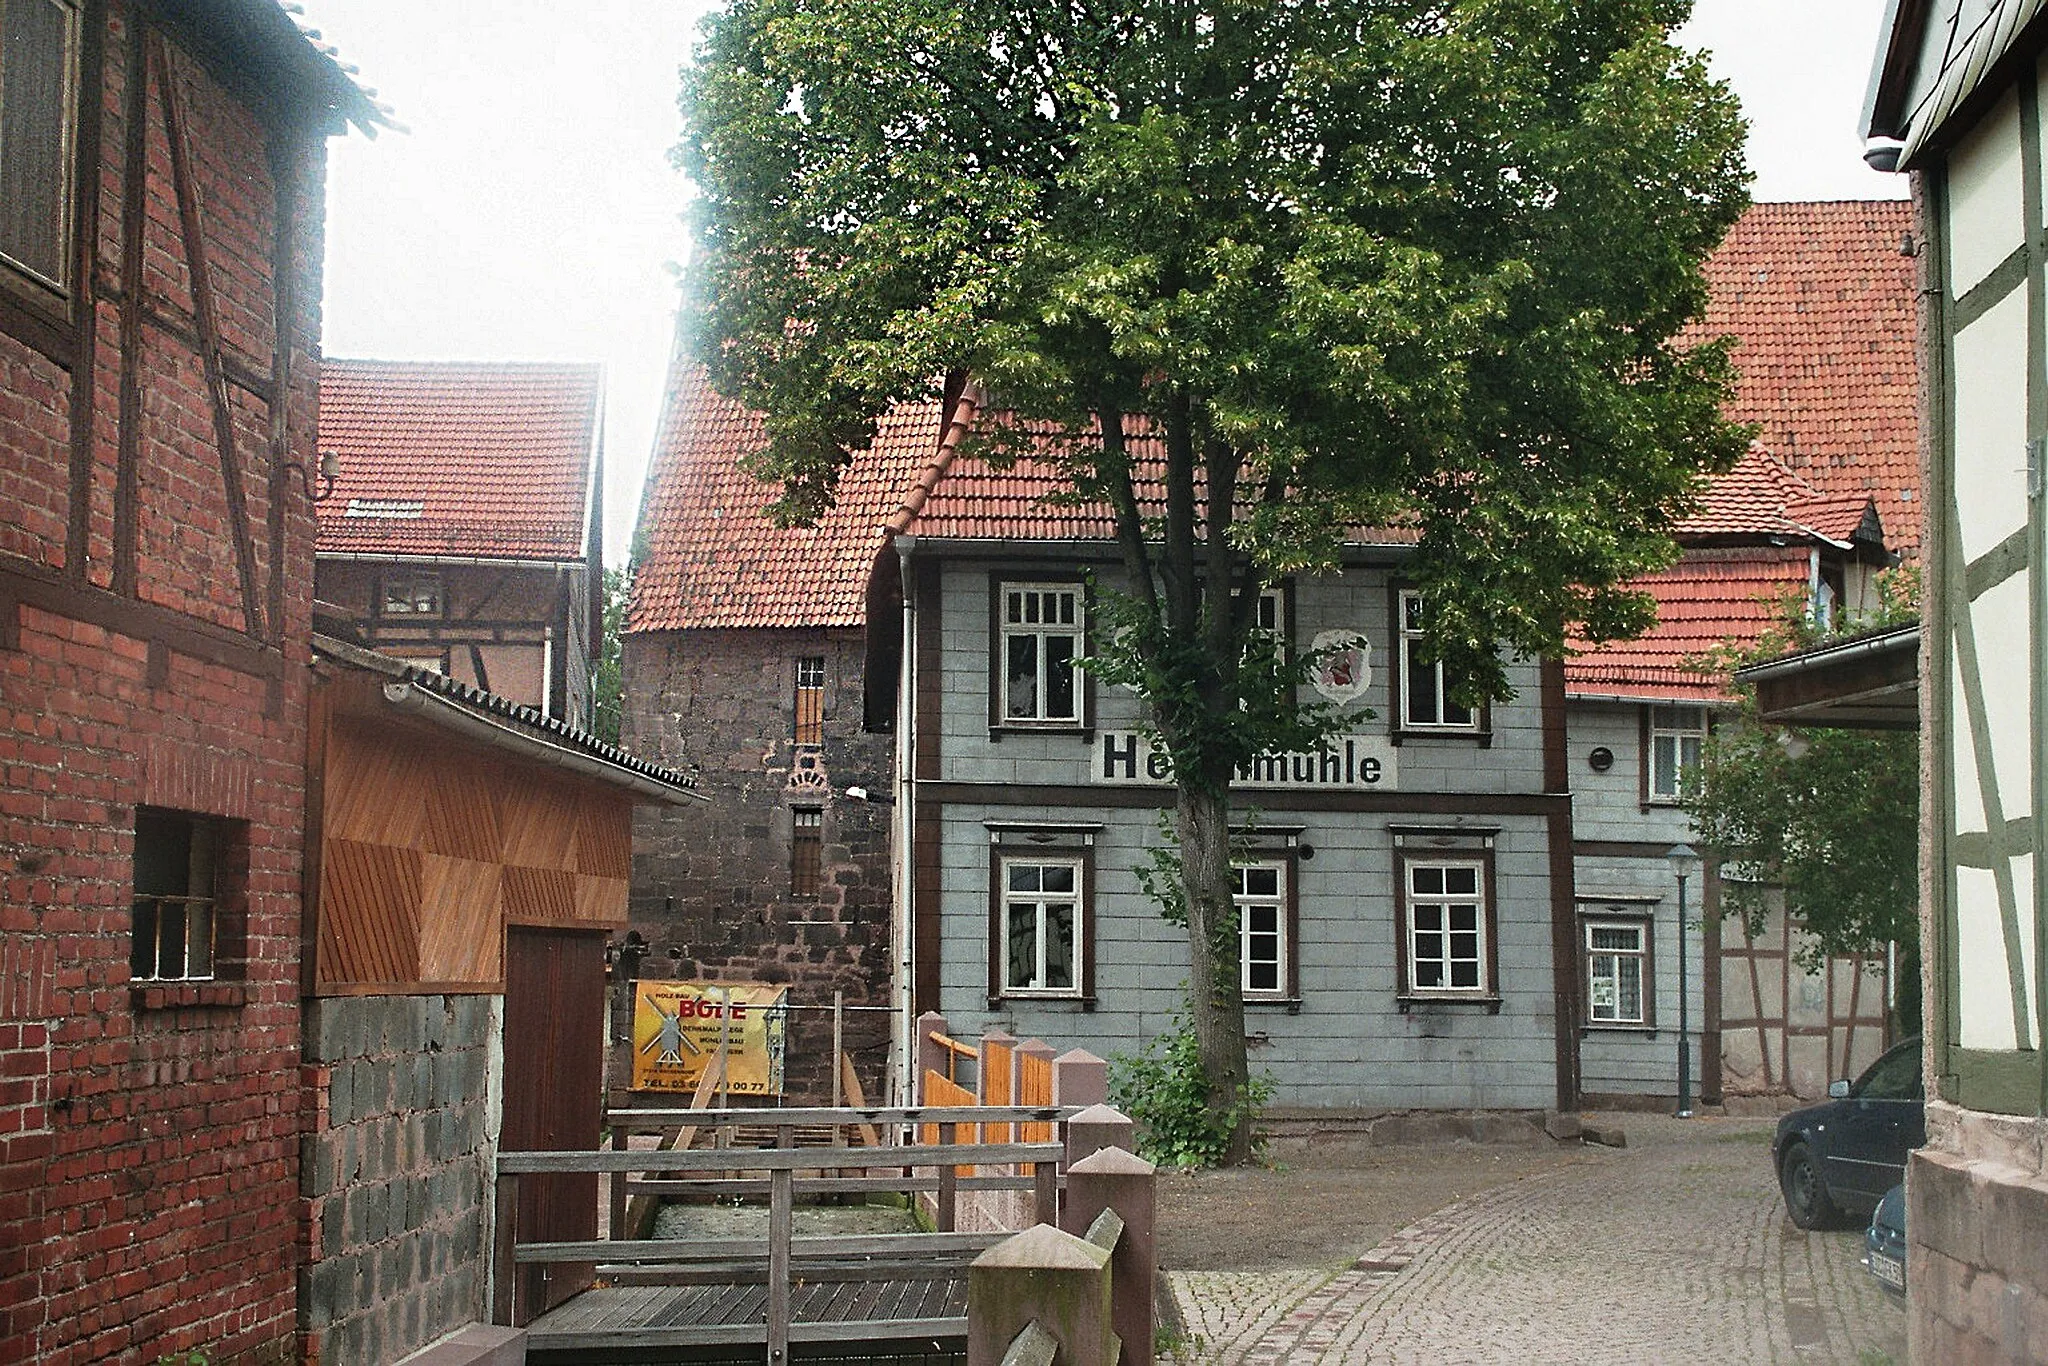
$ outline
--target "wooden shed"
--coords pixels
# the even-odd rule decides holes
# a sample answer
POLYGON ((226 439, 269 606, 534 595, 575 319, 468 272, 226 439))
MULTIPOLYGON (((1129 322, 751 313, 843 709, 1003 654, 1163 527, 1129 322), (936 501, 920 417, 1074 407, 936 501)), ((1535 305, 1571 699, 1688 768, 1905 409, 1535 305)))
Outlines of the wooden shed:
MULTIPOLYGON (((607 937, 626 928, 635 804, 677 805, 700 800, 689 775, 651 765, 543 713, 332 637, 316 634, 309 724, 305 988, 311 998, 502 996, 502 1075, 490 1080, 502 1103, 502 1150, 594 1149, 600 1135, 605 1034, 605 952, 607 937)), ((593 1238, 597 1204, 594 1177, 531 1184, 521 1212, 557 1239, 593 1238)), ((524 1300, 541 1308, 581 1288, 573 1276, 542 1284, 537 1267, 524 1300)), ((344 1110, 358 1123, 363 1098, 352 1094, 344 1110)))

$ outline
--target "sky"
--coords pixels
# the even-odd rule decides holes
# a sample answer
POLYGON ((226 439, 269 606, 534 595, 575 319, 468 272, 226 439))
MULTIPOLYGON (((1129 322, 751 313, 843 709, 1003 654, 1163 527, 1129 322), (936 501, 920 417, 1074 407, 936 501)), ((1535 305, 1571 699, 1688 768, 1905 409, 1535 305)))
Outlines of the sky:
MULTIPOLYGON (((357 131, 331 141, 323 346, 327 356, 427 360, 600 360, 607 366, 605 552, 615 564, 627 554, 659 410, 687 241, 682 221, 689 190, 668 159, 679 132, 677 82, 709 0, 299 0, 314 24, 406 126, 369 140, 357 131)), ((1700 0, 1680 43, 1708 51, 1711 69, 1735 89, 1752 124, 1750 158, 1757 200, 1902 197, 1905 181, 1864 168, 1857 125, 1884 0, 1700 0)))

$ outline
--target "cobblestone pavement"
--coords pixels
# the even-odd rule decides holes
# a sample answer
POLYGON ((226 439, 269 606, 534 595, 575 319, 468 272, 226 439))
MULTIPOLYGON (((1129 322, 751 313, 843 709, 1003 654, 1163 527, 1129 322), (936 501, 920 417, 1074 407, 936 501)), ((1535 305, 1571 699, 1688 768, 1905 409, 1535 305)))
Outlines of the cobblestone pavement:
POLYGON ((1629 1148, 1600 1151, 1596 1161, 1519 1180, 1453 1204, 1361 1254, 1350 1268, 1248 1273, 1168 1272, 1187 1335, 1177 1361, 1187 1366, 1514 1363, 1784 1363, 1788 1366, 1865 1366, 1906 1361, 1904 1313, 1860 1267, 1861 1231, 1804 1234, 1787 1221, 1768 1165, 1769 1120, 1608 1116, 1628 1132, 1629 1148))

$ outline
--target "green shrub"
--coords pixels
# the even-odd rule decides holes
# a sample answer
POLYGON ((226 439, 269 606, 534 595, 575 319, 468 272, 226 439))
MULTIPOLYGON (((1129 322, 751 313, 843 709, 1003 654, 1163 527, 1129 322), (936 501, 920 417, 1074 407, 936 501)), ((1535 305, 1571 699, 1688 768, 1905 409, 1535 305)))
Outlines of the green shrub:
MULTIPOLYGON (((1117 1054, 1110 1059, 1109 1092, 1111 1103, 1135 1120, 1140 1154, 1160 1166, 1180 1168, 1215 1166, 1221 1159, 1238 1120, 1247 1116, 1255 1120, 1274 1091, 1272 1078, 1263 1072, 1249 1077, 1239 1094, 1238 1105, 1218 1124, 1205 1109, 1207 1084, 1191 1019, 1183 1010, 1175 1014, 1172 1026, 1135 1055, 1117 1054)), ((1254 1134, 1254 1151, 1263 1148, 1264 1135, 1254 1134)))

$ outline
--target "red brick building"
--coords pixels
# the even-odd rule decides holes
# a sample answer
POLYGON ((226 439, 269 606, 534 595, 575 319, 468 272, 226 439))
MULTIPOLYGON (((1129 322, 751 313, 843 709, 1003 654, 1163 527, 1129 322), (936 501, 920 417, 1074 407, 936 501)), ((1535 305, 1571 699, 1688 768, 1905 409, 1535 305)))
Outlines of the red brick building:
POLYGON ((197 1349, 215 1363, 292 1359, 299 1176, 301 896, 317 338, 326 137, 380 120, 379 110, 273 0, 9 0, 0 19, 0 638, 0 1273, 0 1361, 137 1361, 197 1349))
POLYGON ((331 487, 318 502, 316 597, 344 612, 366 642, 386 653, 578 726, 588 725, 601 610, 600 527, 602 366, 584 363, 403 362, 327 359, 320 369, 319 449, 336 467, 331 487))

